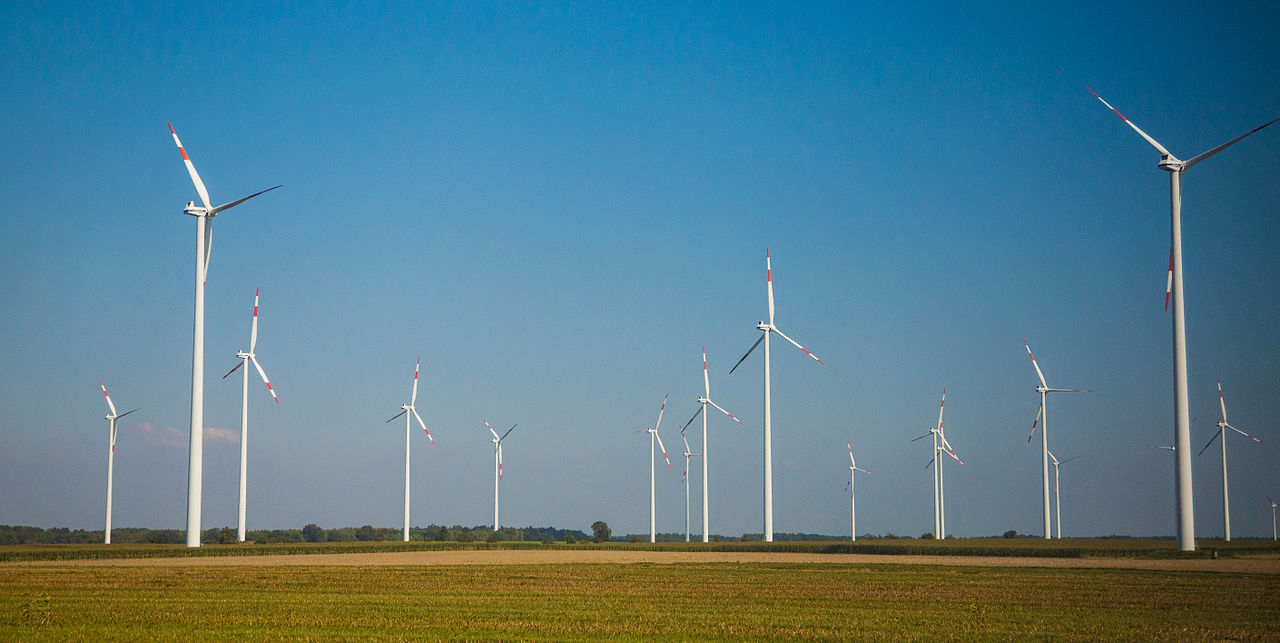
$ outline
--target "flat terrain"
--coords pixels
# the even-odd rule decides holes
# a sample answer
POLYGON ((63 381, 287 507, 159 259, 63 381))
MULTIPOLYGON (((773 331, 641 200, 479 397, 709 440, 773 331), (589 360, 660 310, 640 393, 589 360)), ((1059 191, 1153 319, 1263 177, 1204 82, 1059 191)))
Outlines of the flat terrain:
POLYGON ((801 553, 789 552, 649 551, 633 549, 470 549, 464 550, 330 553, 317 554, 58 560, 0 563, 0 569, 13 566, 182 567, 374 566, 503 565, 627 564, 784 563, 792 564, 929 565, 973 567, 1029 567, 1121 569, 1266 574, 1280 575, 1280 556, 1260 555, 1256 557, 1218 559, 1054 558, 1018 556, 969 556, 801 553))
MULTIPOLYGON (((815 562, 692 562, 665 555, 660 565, 632 556, 629 564, 573 563, 560 559, 525 565, 510 557, 494 558, 503 564, 278 564, 269 557, 254 557, 254 564, 228 558, 200 558, 201 566, 145 565, 136 560, 86 563, 0 564, 0 640, 137 639, 586 639, 768 639, 773 638, 935 640, 941 638, 989 639, 1274 640, 1280 637, 1280 574, 1080 568, 881 564, 815 562)), ((463 557, 522 552, 459 552, 463 557)), ((391 563, 401 554, 370 554, 391 563)), ((747 555, 745 559, 773 561, 773 556, 747 555)))

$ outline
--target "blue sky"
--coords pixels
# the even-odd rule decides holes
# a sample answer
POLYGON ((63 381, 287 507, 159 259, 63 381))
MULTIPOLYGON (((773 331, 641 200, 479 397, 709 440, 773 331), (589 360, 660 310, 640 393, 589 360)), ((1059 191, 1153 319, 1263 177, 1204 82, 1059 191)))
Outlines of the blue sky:
MULTIPOLYGON (((424 360, 418 407, 439 443, 413 435, 413 524, 487 524, 492 518, 491 446, 482 422, 520 426, 504 445, 503 523, 583 527, 603 518, 619 533, 647 530, 647 447, 643 433, 667 393, 672 396, 661 432, 672 454, 700 391, 700 347, 708 349, 714 398, 747 423, 711 422, 711 531, 733 535, 761 530, 761 362, 755 357, 728 376, 765 314, 764 247, 772 250, 779 327, 825 360, 826 367, 780 345, 773 357, 775 530, 842 534, 848 530, 845 440, 874 476, 858 482, 859 531, 916 535, 933 529, 928 447, 907 441, 934 424, 941 388, 948 387, 947 435, 968 466, 946 466, 949 531, 963 536, 1040 531, 1039 451, 1025 441, 1039 398, 1021 340, 1028 338, 1051 384, 1096 390, 1050 400, 1050 447, 1060 457, 1083 456, 1062 469, 1064 535, 1173 534, 1173 462, 1152 444, 1172 443, 1171 323, 1162 308, 1168 247, 1168 181, 1151 149, 1084 89, 1089 86, 1184 159, 1280 115, 1278 6, 1207 3, 1055 8, 917 4, 867 9, 838 4, 490 4, 119 7, 59 3, 3 8, 1 108, 0 335, 8 365, 0 376, 0 523, 100 528, 105 490, 106 428, 97 380, 104 379, 118 405, 143 409, 122 421, 116 459, 114 525, 182 528, 185 514, 195 222, 180 211, 196 195, 164 123, 172 121, 217 204, 281 182, 285 187, 218 216, 206 297, 206 416, 207 434, 203 526, 235 526, 240 383, 219 379, 246 345, 254 287, 262 287, 259 357, 282 398, 278 408, 256 383, 250 394, 249 528, 400 524, 404 428, 382 423, 407 399, 415 357, 424 360)), ((1233 536, 1264 535, 1270 528, 1264 493, 1280 498, 1277 320, 1280 316, 1280 186, 1274 176, 1280 130, 1267 129, 1187 173, 1183 207, 1193 442, 1198 450, 1216 427, 1215 377, 1222 377, 1231 421, 1267 442, 1229 441, 1233 536)), ((1221 474, 1216 449, 1194 459, 1197 535, 1221 535, 1221 474)), ((683 529, 679 458, 658 477, 658 529, 683 529)))

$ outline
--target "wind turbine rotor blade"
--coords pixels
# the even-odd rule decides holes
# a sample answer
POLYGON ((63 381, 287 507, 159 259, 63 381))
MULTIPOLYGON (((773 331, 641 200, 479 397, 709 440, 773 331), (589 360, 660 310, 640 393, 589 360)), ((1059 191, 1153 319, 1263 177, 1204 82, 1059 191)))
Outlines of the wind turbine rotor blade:
POLYGON ((1051 460, 1056 465, 1060 464, 1056 457, 1053 455, 1051 451, 1047 451, 1046 453, 1051 460))
POLYGON ((819 363, 824 365, 826 364, 809 351, 789 337, 777 328, 773 328, 773 331, 801 350, 819 363))
POLYGON ((754 343, 739 361, 735 365, 729 372, 731 375, 742 362, 758 347, 765 337, 765 333, 762 333, 760 338, 754 343))
POLYGON ((703 411, 704 405, 700 404, 698 409, 688 422, 681 428, 682 435, 688 427, 698 416, 703 411))
POLYGON ((503 479, 503 461, 502 452, 501 441, 499 441, 497 448, 498 469, 499 475, 499 480, 503 479))
POLYGON ((100 386, 104 394, 104 396, 107 402, 112 416, 117 416, 117 412, 115 407, 108 394, 102 381, 100 379, 100 386))
POLYGON ((1039 405, 1037 414, 1032 426, 1031 431, 1028 438, 1028 443, 1030 443, 1035 434, 1038 423, 1043 413, 1043 403, 1039 405))
POLYGON ((385 422, 388 423, 400 417, 406 413, 407 409, 402 410, 402 411, 385 422))
POLYGON ((239 363, 224 375, 222 379, 225 379, 237 370, 244 364, 245 360, 243 358, 239 360, 239 363))
POLYGON ((931 458, 924 466, 926 469, 930 467, 934 462, 934 458, 931 458))
POLYGON ((709 381, 708 366, 705 348, 705 345, 702 350, 702 353, 704 365, 704 396, 708 398, 710 397, 709 388, 709 381))
POLYGON ((1163 155, 1172 156, 1170 152, 1128 119, 1121 114, 1095 92, 1091 89, 1087 88, 1089 92, 1096 97, 1158 151, 1163 155))
POLYGON ((501 438, 498 435, 487 421, 482 420, 495 439, 500 441, 501 438))
POLYGON ((236 206, 248 200, 265 193, 281 187, 281 184, 273 187, 265 189, 232 202, 226 203, 213 208, 210 212, 210 216, 211 216, 236 206))
POLYGON ((855 465, 854 457, 852 453, 851 444, 851 443, 847 441, 846 444, 847 444, 849 456, 851 461, 851 465, 855 465))
POLYGON ((943 424, 943 414, 945 409, 945 405, 946 389, 944 388, 940 405, 939 416, 937 426, 940 432, 942 430, 943 424))
POLYGON ((116 419, 119 419, 124 417, 140 409, 136 408, 131 410, 117 416, 116 415, 116 419))
POLYGON ((1225 403, 1222 390, 1221 383, 1220 384, 1220 377, 1217 381, 1219 396, 1220 405, 1222 416, 1222 420, 1225 424, 1227 422, 1227 418, 1225 408, 1225 403))
POLYGON ((420 357, 416 361, 414 378, 412 390, 410 406, 414 406, 416 402, 416 396, 418 388, 418 381, 420 366, 420 357))
POLYGON ((1203 453, 1214 441, 1218 439, 1222 432, 1221 427, 1220 430, 1214 433, 1213 436, 1200 451, 1197 455, 1203 454, 1203 453))
POLYGON ((772 326, 774 318, 774 299, 771 275, 771 261, 768 247, 766 247, 767 280, 768 300, 768 314, 769 324, 772 326))
POLYGON ((434 440, 426 426, 425 423, 415 409, 411 408, 412 414, 424 431, 426 435, 434 446, 434 440))
POLYGON ((1173 249, 1171 248, 1170 252, 1168 272, 1167 275, 1166 296, 1165 303, 1165 312, 1168 312, 1168 308, 1172 285, 1173 273, 1173 249))
POLYGON ((934 434, 934 429, 929 429, 931 430, 916 438, 913 438, 910 442, 918 441, 919 440, 930 436, 934 434))
POLYGON ((1026 340, 1024 338, 1024 345, 1032 361, 1040 381, 1041 381, 1042 387, 1047 388, 1047 384, 1040 369, 1039 370, 1038 364, 1026 340))
POLYGON ((171 123, 168 123, 173 138, 180 152, 190 176, 194 184, 203 204, 207 210, 211 210, 212 208, 206 188, 184 148, 181 143, 171 123))
POLYGON ((499 439, 500 442, 506 438, 514 429, 519 424, 513 424, 513 426, 508 429, 499 439))
POLYGON ((263 369, 257 361, 255 357, 250 357, 250 358, 261 377, 268 390, 277 404, 279 404, 278 396, 276 394, 263 369))
POLYGON ((681 433, 681 437, 684 444, 685 450, 685 455, 687 456, 692 455, 690 447, 685 436, 683 430, 681 433))
POLYGON ((202 283, 207 281, 207 274, 211 256, 211 252, 213 231, 212 226, 213 222, 212 217, 204 217, 204 223, 206 242, 206 253, 202 277, 202 283))
POLYGON ((653 432, 654 437, 656 438, 659 446, 662 452, 670 471, 672 469, 667 453, 659 435, 658 434, 656 428, 653 432))
POLYGON ((741 425, 744 423, 731 413, 721 407, 713 401, 708 400, 709 404, 719 410, 733 420, 741 425))
POLYGON ((1260 439, 1237 428, 1231 425, 1227 424, 1226 426, 1236 432, 1242 435, 1251 439, 1260 444, 1264 443, 1260 439))
POLYGON ((251 330, 251 340, 249 353, 254 353, 255 351, 258 328, 259 288, 255 288, 255 301, 253 310, 253 314, 251 330))
POLYGON ((954 459, 963 466, 967 466, 963 462, 958 456, 945 437, 940 434, 941 441, 942 445, 947 453, 954 459))
POLYGON ((1059 465, 1064 464, 1080 457, 1081 456, 1074 456, 1070 458, 1069 458, 1058 463, 1059 465))
POLYGON ((660 426, 666 403, 667 403, 668 395, 664 395, 664 399, 662 404, 660 408, 660 412, 656 423, 654 429, 655 429, 655 433, 660 426))
POLYGON ((1183 163, 1183 169, 1184 171, 1193 165, 1214 155, 1239 141, 1244 138, 1280 120, 1280 118, 1277 118, 1251 130, 1229 141, 1210 150, 1198 155, 1183 163))

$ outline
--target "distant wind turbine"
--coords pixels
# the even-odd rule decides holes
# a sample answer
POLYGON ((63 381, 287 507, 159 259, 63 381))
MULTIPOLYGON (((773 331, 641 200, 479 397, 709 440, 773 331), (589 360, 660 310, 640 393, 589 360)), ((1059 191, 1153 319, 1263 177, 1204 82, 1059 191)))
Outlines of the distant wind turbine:
POLYGON ((248 352, 240 351, 236 355, 241 361, 222 378, 225 379, 243 366, 242 401, 242 428, 240 444, 241 449, 237 538, 238 542, 245 542, 246 534, 246 499, 247 477, 247 425, 249 368, 245 365, 251 361, 278 406, 278 398, 264 371, 256 359, 255 353, 258 325, 258 309, 259 289, 256 288, 251 330, 251 340, 248 352))
POLYGON ((1054 468, 1054 495, 1056 518, 1056 530, 1057 528, 1056 538, 1061 540, 1061 526, 1060 503, 1059 480, 1059 468, 1061 464, 1064 464, 1079 457, 1080 456, 1074 456, 1065 460, 1059 461, 1050 451, 1049 456, 1052 460, 1054 468))
POLYGON ((1277 540, 1277 530, 1276 515, 1277 503, 1268 496, 1265 496, 1270 504, 1272 511, 1273 533, 1273 541, 1277 540))
POLYGON ((774 300, 771 276, 771 261, 768 248, 766 249, 768 312, 768 321, 759 321, 757 327, 763 334, 731 370, 730 375, 763 341, 764 347, 764 366, 763 370, 764 392, 764 462, 763 466, 764 488, 764 541, 773 542, 773 521, 772 471, 771 458, 771 397, 770 374, 770 334, 775 333, 795 346, 821 364, 825 364, 812 353, 783 333, 774 324, 774 300))
POLYGON ((204 285, 207 278, 211 248, 213 218, 220 213, 266 192, 276 189, 279 185, 215 207, 211 205, 207 190, 172 126, 168 124, 172 135, 203 205, 198 206, 190 200, 184 209, 185 214, 196 217, 197 222, 192 385, 189 460, 188 505, 186 528, 186 547, 199 547, 201 531, 203 439, 204 311, 204 285))
MULTIPOLYGON (((709 542, 709 502, 707 457, 707 419, 708 415, 705 411, 708 404, 717 409, 739 424, 743 424, 738 418, 711 400, 709 389, 709 378, 705 345, 702 350, 704 369, 704 395, 698 398, 699 408, 691 418, 681 429, 682 436, 690 424, 701 414, 703 419, 702 446, 702 538, 703 542, 709 542)), ((688 495, 688 490, 686 485, 686 495, 688 495)))
POLYGON ((1177 536, 1180 551, 1193 551, 1195 547, 1193 497, 1190 451, 1190 433, 1186 354, 1182 248, 1180 217, 1182 175, 1193 166, 1280 119, 1275 119, 1186 161, 1179 160, 1158 142, 1126 118, 1090 89, 1091 93, 1126 123, 1161 155, 1157 168, 1170 173, 1171 217, 1171 282, 1173 305, 1173 337, 1175 388, 1175 444, 1178 448, 1176 454, 1177 536))
POLYGON ((850 491, 851 497, 851 541, 856 541, 856 510, 855 499, 854 478, 855 472, 860 471, 868 475, 872 475, 869 471, 857 467, 852 453, 851 444, 847 441, 848 450, 851 463, 850 468, 850 476, 846 488, 850 491))
POLYGON ((493 436, 491 440, 495 447, 494 492, 494 530, 496 533, 499 529, 499 483, 502 478, 503 459, 502 456, 502 441, 517 427, 516 423, 511 427, 500 437, 487 421, 483 422, 493 436))
POLYGON ((1027 341, 1024 338, 1024 344, 1038 376, 1040 384, 1035 390, 1040 394, 1040 405, 1028 439, 1029 443, 1036 430, 1037 422, 1041 422, 1042 450, 1043 526, 1045 539, 1051 539, 1049 483, 1048 469, 1049 463, 1049 452, 1047 442, 1047 413, 1046 404, 1048 392, 1090 392, 1082 389, 1071 389, 1049 388, 1027 341))
POLYGON ((412 389, 411 400, 408 404, 401 405, 401 412, 386 421, 388 423, 403 415, 406 417, 405 468, 404 516, 403 535, 403 542, 409 542, 410 518, 410 453, 411 417, 416 419, 430 441, 434 446, 434 440, 422 419, 416 410, 415 406, 420 366, 420 357, 416 363, 412 389))
POLYGON ((690 542, 690 522, 689 499, 689 463, 691 458, 701 455, 690 451, 690 447, 685 436, 684 428, 681 433, 682 440, 684 444, 684 450, 683 455, 685 459, 685 463, 682 478, 682 483, 685 493, 685 520, 686 542, 690 542))
POLYGON ((1224 536, 1226 542, 1231 540, 1228 488, 1227 480, 1226 437, 1225 430, 1230 429, 1261 444, 1261 440, 1227 423, 1225 407, 1220 379, 1217 381, 1222 420, 1216 423, 1219 429, 1197 455, 1202 454, 1213 442, 1221 437, 1222 458, 1223 504, 1224 536))
POLYGON ((932 467, 934 478, 934 530, 935 538, 940 539, 945 538, 945 500, 941 461, 941 454, 945 453, 962 465, 964 464, 958 457, 948 443, 942 430, 946 391, 944 387, 937 425, 924 434, 911 440, 913 442, 928 437, 933 436, 933 448, 931 460, 926 464, 926 468, 932 467))
POLYGON ((655 453, 654 449, 655 439, 670 470, 672 468, 665 448, 662 444, 658 431, 667 400, 665 395, 655 426, 636 432, 647 432, 650 436, 650 535, 650 543, 656 542, 656 506, 655 483, 655 453))
POLYGON ((104 385, 100 379, 100 386, 106 399, 109 409, 109 414, 104 417, 109 423, 109 445, 108 468, 106 502, 106 517, 104 534, 104 544, 111 544, 112 518, 113 469, 114 461, 114 452, 117 436, 117 420, 139 409, 135 408, 119 415, 104 385))

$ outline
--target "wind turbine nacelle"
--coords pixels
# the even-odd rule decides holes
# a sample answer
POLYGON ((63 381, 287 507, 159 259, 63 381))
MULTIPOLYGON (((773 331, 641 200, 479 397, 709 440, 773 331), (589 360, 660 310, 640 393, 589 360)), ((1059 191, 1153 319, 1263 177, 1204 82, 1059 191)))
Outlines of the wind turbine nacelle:
POLYGON ((1158 168, 1170 172, 1176 172, 1181 171, 1183 165, 1182 161, 1170 155, 1164 154, 1158 164, 1158 168))
POLYGON ((183 209, 184 214, 192 216, 201 216, 205 214, 206 210, 204 207, 195 205, 194 201, 189 201, 183 209))
POLYGON ((757 329, 763 331, 768 331, 770 328, 769 324, 763 321, 759 321, 757 325, 757 329))

